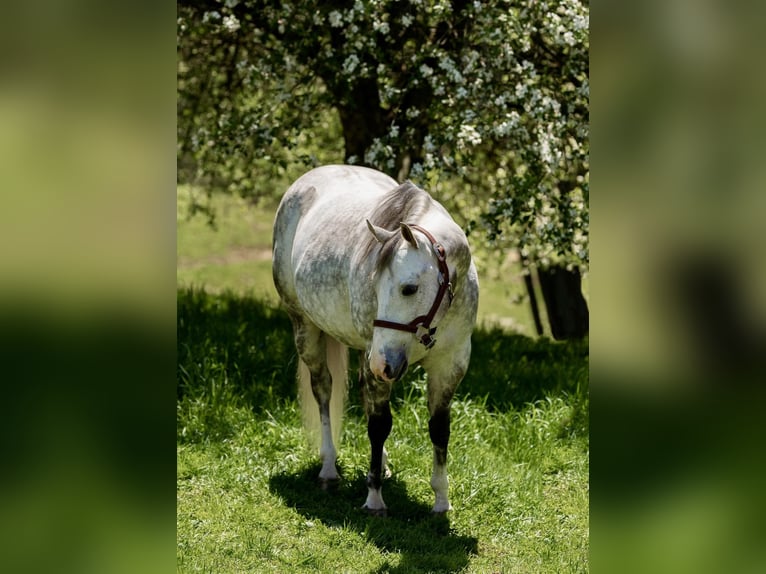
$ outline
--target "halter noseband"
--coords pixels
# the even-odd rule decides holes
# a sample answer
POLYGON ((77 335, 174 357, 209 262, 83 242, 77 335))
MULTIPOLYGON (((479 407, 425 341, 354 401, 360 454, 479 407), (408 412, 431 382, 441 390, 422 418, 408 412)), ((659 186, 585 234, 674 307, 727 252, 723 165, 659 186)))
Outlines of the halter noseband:
POLYGON ((446 253, 443 247, 430 232, 418 225, 410 224, 409 227, 423 233, 430 241, 436 255, 439 272, 439 288, 434 301, 428 313, 417 317, 408 323, 401 323, 378 319, 373 320, 373 326, 409 332, 415 334, 420 342, 428 349, 432 348, 436 341, 432 336, 436 331, 436 327, 430 327, 431 323, 439 308, 446 292, 449 294, 449 303, 451 304, 453 297, 453 289, 452 284, 449 280, 449 271, 446 261, 446 253))

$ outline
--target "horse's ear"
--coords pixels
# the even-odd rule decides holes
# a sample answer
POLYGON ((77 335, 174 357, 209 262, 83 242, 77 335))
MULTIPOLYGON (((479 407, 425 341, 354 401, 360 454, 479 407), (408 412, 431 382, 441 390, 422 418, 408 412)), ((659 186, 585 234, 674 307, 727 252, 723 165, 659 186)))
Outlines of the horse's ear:
POLYGON ((367 226, 372 234, 376 239, 379 243, 384 243, 393 236, 395 232, 387 230, 381 227, 373 225, 367 218, 366 220, 367 226))
POLYGON ((413 245, 416 250, 418 246, 413 231, 409 225, 401 221, 400 226, 402 235, 406 241, 413 245))

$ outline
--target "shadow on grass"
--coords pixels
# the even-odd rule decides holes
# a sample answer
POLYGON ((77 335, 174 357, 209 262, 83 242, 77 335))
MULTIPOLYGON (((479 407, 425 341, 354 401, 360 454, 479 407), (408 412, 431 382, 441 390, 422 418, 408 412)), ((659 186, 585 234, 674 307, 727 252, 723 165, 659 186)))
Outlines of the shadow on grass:
POLYGON ((430 514, 430 507, 410 497, 405 484, 394 476, 384 482, 384 492, 390 515, 386 517, 373 517, 360 508, 367 494, 363 473, 359 473, 351 478, 345 477, 337 487, 329 491, 321 490, 316 479, 320 469, 320 465, 312 465, 294 472, 278 473, 269 479, 269 490, 281 498, 286 505, 293 508, 308 520, 318 520, 327 526, 353 529, 383 551, 399 554, 401 558, 398 565, 394 566, 387 562, 371 572, 407 573, 412 572, 453 572, 462 570, 467 566, 470 555, 477 554, 478 542, 476 538, 457 535, 451 528, 448 516, 430 514))

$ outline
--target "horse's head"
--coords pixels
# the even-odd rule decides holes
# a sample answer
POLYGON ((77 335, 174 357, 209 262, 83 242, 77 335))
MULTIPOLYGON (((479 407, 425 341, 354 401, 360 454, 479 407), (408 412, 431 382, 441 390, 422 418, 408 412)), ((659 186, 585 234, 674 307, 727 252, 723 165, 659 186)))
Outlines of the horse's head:
POLYGON ((433 343, 429 333, 430 322, 437 313, 449 285, 449 274, 443 254, 436 251, 434 244, 425 236, 403 222, 395 232, 375 226, 367 221, 370 231, 381 245, 376 277, 377 313, 369 354, 370 369, 379 380, 394 381, 400 379, 407 370, 414 346, 422 344, 429 348, 433 343))

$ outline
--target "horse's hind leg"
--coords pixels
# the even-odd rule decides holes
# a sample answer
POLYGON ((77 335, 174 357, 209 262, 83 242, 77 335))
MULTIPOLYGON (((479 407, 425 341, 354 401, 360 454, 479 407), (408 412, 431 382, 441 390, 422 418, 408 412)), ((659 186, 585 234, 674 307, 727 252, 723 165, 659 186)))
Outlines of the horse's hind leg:
POLYGON ((376 381, 369 369, 367 358, 362 356, 360 372, 360 380, 365 410, 368 422, 368 435, 371 447, 370 469, 367 476, 366 482, 368 489, 368 495, 363 507, 373 514, 385 515, 387 508, 382 497, 382 479, 388 471, 386 467, 386 456, 384 444, 392 429, 392 418, 389 401, 391 389, 391 383, 376 381))
POLYGON ((315 326, 299 317, 292 316, 296 347, 301 359, 308 369, 310 376, 311 391, 318 405, 319 410, 321 439, 320 456, 322 460, 322 468, 318 476, 325 484, 340 479, 335 465, 337 453, 333 440, 330 413, 330 402, 332 391, 332 381, 330 372, 327 365, 326 348, 326 341, 324 333, 315 326))

